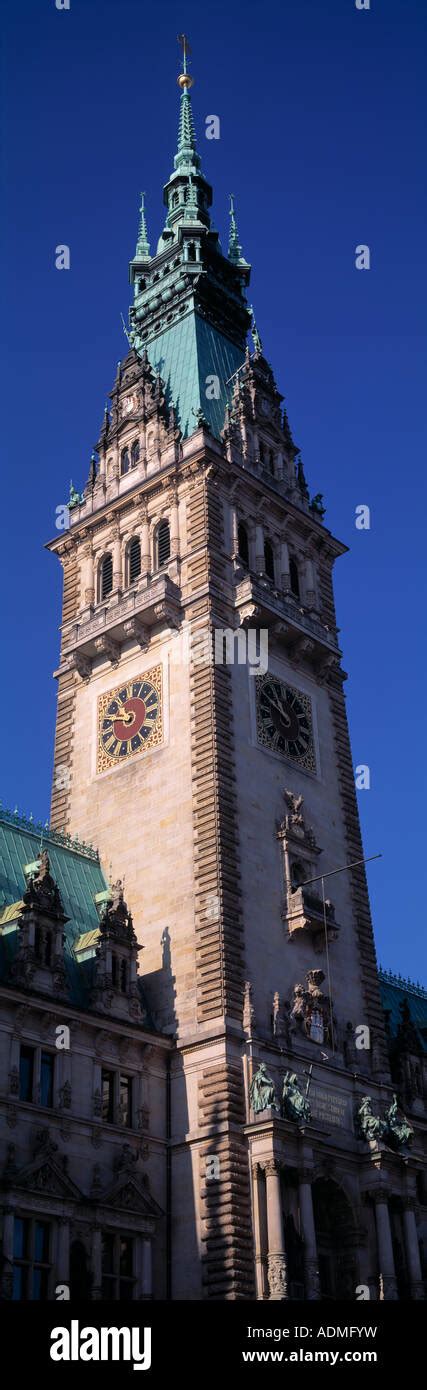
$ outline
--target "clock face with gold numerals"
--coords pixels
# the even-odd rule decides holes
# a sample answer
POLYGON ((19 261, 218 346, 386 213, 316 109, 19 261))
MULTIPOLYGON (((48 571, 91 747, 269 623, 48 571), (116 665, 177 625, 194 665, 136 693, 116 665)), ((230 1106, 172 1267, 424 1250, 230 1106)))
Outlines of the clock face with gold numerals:
POLYGON ((101 772, 113 767, 121 765, 129 759, 163 743, 162 668, 159 664, 145 673, 126 682, 98 699, 98 728, 97 771, 101 772))
POLYGON ((302 767, 315 772, 316 768, 311 702, 308 696, 270 672, 256 678, 256 723, 258 743, 272 751, 297 763, 302 767))

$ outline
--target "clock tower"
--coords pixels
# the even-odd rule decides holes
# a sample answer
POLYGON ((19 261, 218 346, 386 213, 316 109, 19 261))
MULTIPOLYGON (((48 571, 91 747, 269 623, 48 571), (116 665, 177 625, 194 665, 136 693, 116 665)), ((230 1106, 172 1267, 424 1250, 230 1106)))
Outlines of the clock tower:
POLYGON ((239 241, 233 198, 227 254, 211 221, 212 194, 197 151, 190 96, 191 79, 185 65, 181 78, 179 130, 173 170, 163 192, 167 218, 156 249, 151 253, 142 197, 136 251, 130 263, 129 352, 119 364, 84 491, 70 495, 70 528, 50 543, 64 567, 64 593, 51 823, 97 845, 106 871, 123 878, 136 933, 142 943, 145 990, 154 1026, 173 1036, 170 1137, 173 1297, 247 1298, 318 1295, 320 1224, 310 1186, 322 1161, 347 1164, 353 1210, 361 1204, 357 1145, 351 1119, 358 1074, 363 1089, 387 1085, 388 1068, 364 864, 328 879, 323 900, 319 876, 363 859, 332 585, 333 563, 346 549, 326 528, 321 495, 311 498, 284 404, 246 297, 251 272, 239 241), (301 1080, 312 1066, 312 1129, 299 1131, 270 1107, 255 1115, 251 1083, 263 1062, 279 1096, 284 1068, 301 1080), (362 1027, 368 1044, 349 1065, 362 1027), (346 1116, 334 1130, 330 1115, 346 1116))

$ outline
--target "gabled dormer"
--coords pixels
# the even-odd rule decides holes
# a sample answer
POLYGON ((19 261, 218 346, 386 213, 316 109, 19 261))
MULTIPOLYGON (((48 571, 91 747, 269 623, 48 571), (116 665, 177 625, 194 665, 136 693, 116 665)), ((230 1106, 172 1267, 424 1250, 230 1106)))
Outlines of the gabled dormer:
POLYGON ((38 859, 24 867, 27 886, 22 899, 22 905, 18 918, 19 939, 17 952, 12 970, 13 978, 19 985, 55 995, 68 993, 67 988, 64 958, 64 928, 67 921, 58 887, 51 873, 48 853, 44 849, 38 859))
MULTIPOLYGON (((142 1020, 142 1013, 137 982, 138 964, 138 954, 143 948, 138 943, 133 927, 132 917, 124 897, 122 882, 118 880, 106 893, 98 896, 97 908, 100 913, 99 931, 96 943, 92 942, 90 954, 95 954, 92 1002, 95 1007, 127 1019, 142 1020)), ((85 944, 82 940, 74 949, 78 960, 83 959, 85 954, 85 944)))

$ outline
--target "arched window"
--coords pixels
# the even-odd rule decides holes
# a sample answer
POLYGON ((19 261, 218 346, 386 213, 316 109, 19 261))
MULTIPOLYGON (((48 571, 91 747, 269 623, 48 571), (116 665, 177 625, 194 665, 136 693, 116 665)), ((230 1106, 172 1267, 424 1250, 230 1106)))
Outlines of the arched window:
POLYGON ((101 563, 100 586, 100 594, 101 600, 106 598, 112 590, 113 584, 113 574, 112 557, 110 553, 103 556, 101 563))
POLYGON ((246 527, 241 521, 238 526, 238 556, 242 564, 247 568, 249 568, 249 551, 248 536, 246 527))
POLYGON ((179 203, 179 192, 175 191, 172 197, 172 207, 175 208, 179 203))
POLYGON ((121 474, 123 475, 127 473, 130 468, 130 464, 129 451, 127 447, 122 450, 121 457, 121 474))
POLYGON ((290 580, 290 585, 291 591, 295 597, 300 598, 300 589, 298 567, 294 558, 291 558, 289 566, 290 580))
POLYGON ((274 476, 275 472, 274 458, 274 454, 272 450, 270 450, 269 453, 269 470, 272 476, 274 476))
POLYGON ((264 546, 264 563, 265 573, 269 579, 270 579, 274 582, 275 577, 273 548, 270 541, 266 538, 264 546))
POLYGON ((131 449, 131 465, 133 469, 139 461, 140 455, 140 449, 139 440, 135 439, 132 444, 131 449))
POLYGON ((294 861, 291 866, 291 880, 292 890, 295 891, 301 883, 305 881, 307 877, 307 873, 304 865, 299 861, 294 861))
POLYGON ((139 537, 135 536, 131 540, 129 547, 129 585, 133 584, 139 576, 141 572, 141 549, 139 537))
POLYGON ((156 568, 160 568, 166 563, 170 556, 170 532, 168 520, 162 520, 157 528, 156 541, 156 568))
POLYGON ((139 293, 142 293, 146 286, 146 281, 145 279, 141 279, 139 280, 138 289, 139 293))
POLYGON ((122 993, 126 993, 127 989, 127 965, 126 961, 122 958, 120 965, 120 989, 122 993))

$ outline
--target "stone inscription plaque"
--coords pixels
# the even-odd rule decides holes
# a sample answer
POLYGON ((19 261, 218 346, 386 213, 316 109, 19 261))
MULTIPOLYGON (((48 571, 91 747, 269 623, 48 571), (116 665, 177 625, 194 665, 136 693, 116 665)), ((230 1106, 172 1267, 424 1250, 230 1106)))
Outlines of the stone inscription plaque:
POLYGON ((309 1092, 309 1099, 312 1117, 327 1125, 352 1130, 353 1126, 352 1117, 352 1105, 351 1098, 343 1093, 314 1084, 311 1084, 309 1092))

